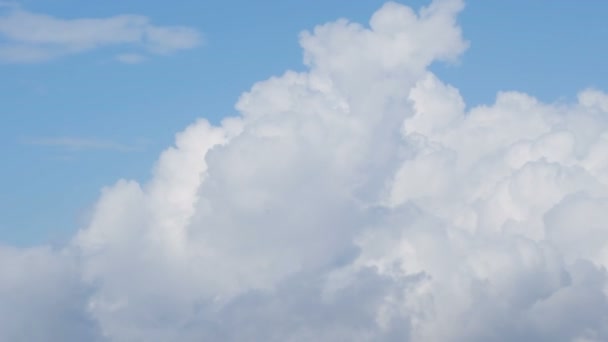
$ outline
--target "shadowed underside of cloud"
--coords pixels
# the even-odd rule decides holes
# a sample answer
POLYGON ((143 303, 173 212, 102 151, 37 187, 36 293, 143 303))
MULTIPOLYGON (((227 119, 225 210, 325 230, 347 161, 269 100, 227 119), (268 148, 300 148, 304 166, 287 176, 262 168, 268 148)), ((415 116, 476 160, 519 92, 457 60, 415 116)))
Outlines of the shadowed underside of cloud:
POLYGON ((417 13, 405 6, 389 2, 373 15, 368 27, 342 20, 322 25, 300 36, 308 72, 290 72, 256 84, 238 100, 239 117, 225 119, 218 127, 201 119, 177 135, 175 145, 161 155, 148 184, 124 180, 104 189, 88 225, 62 250, 1 248, 0 297, 16 305, 0 306, 0 339, 49 340, 178 341, 608 341, 608 310, 606 272, 608 261, 608 95, 598 90, 584 90, 576 103, 555 105, 542 103, 528 95, 515 92, 498 93, 495 104, 467 109, 457 89, 440 80, 427 69, 432 62, 456 59, 467 47, 455 19, 464 4, 457 0, 437 0, 417 13), (50 323, 54 329, 43 337, 50 323))
POLYGON ((179 26, 158 26, 151 24, 149 18, 139 15, 121 15, 105 18, 62 19, 43 14, 32 13, 14 6, 6 8, 0 16, 0 38, 5 39, 0 44, 0 62, 15 63, 28 63, 44 61, 62 56, 81 53, 111 46, 131 49, 126 52, 119 54, 115 59, 125 63, 136 63, 141 61, 145 58, 144 54, 169 54, 182 50, 191 49, 199 45, 202 40, 201 34, 195 29, 179 26))

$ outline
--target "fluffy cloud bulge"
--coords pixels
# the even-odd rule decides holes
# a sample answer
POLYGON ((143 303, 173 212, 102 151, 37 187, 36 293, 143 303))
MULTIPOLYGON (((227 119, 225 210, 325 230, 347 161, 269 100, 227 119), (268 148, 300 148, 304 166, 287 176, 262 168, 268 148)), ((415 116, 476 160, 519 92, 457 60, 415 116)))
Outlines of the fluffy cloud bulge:
POLYGON ((307 72, 289 72, 255 84, 236 104, 240 115, 215 126, 202 119, 177 134, 175 145, 161 154, 148 183, 121 180, 103 190, 88 224, 63 249, 0 247, 0 341, 526 341, 608 341, 608 94, 594 89, 581 91, 575 103, 546 104, 525 93, 500 92, 492 105, 467 109, 457 89, 443 82, 428 69, 433 62, 454 60, 468 48, 455 19, 464 4, 459 0, 437 0, 418 12, 397 3, 388 3, 373 14, 367 26, 342 20, 322 25, 300 36, 307 72))

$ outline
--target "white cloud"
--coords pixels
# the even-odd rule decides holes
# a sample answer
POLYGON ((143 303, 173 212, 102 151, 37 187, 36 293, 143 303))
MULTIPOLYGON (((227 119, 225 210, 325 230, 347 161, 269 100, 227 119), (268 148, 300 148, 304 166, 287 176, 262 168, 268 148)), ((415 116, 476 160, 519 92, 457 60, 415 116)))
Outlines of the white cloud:
POLYGON ((45 248, 20 249, 0 246, 0 296, 2 304, 0 308, 0 339, 7 341, 98 341, 100 336, 95 322, 83 313, 90 294, 80 279, 77 260, 66 251, 60 252, 45 248))
MULTIPOLYGON (((604 224, 608 195, 608 122, 604 106, 608 95, 598 90, 583 92, 576 103, 555 105, 542 103, 529 95, 513 92, 498 93, 495 104, 466 109, 457 89, 443 83, 427 69, 433 61, 457 58, 466 47, 454 18, 463 5, 458 0, 439 0, 417 14, 405 6, 389 3, 374 14, 369 28, 343 21, 323 25, 300 37, 309 71, 301 73, 289 72, 254 85, 238 102, 239 117, 226 119, 217 127, 201 119, 176 136, 176 144, 161 155, 148 184, 124 180, 104 189, 89 223, 64 251, 10 250, 4 265, 23 265, 24 254, 39 253, 36 263, 56 262, 57 266, 44 272, 26 267, 0 269, 0 278, 16 274, 22 294, 41 294, 18 303, 37 312, 55 314, 57 329, 78 334, 68 322, 94 322, 99 339, 115 341, 342 341, 599 341, 608 340, 608 305, 607 294, 608 238, 604 224), (38 284, 46 283, 37 277, 64 285, 65 301, 50 306, 38 284), (64 311, 65 307, 80 308, 80 314, 64 311)), ((19 332, 19 319, 10 325, 19 332)))
POLYGON ((202 40, 201 34, 193 28, 178 26, 154 26, 147 17, 139 15, 121 15, 105 18, 91 18, 63 19, 43 14, 33 13, 13 7, 0 16, 0 36, 6 41, 0 45, 0 61, 12 63, 37 62, 71 54, 75 54, 111 46, 138 48, 143 52, 154 54, 168 54, 182 50, 191 49, 201 44, 202 40))

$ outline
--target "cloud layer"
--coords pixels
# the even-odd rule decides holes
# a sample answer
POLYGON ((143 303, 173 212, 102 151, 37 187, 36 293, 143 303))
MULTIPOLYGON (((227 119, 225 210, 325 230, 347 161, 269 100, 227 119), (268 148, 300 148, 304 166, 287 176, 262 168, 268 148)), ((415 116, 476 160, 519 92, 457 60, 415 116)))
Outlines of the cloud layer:
POLYGON ((437 0, 417 13, 403 5, 389 2, 373 15, 368 27, 342 20, 320 26, 300 37, 308 72, 292 72, 255 84, 238 102, 239 117, 228 118, 216 127, 201 119, 177 135, 175 145, 161 155, 147 184, 124 180, 104 189, 89 223, 64 250, 0 248, 0 298, 13 304, 0 306, 1 339, 47 340, 173 341, 602 341, 608 340, 607 274, 608 256, 608 95, 598 90, 583 90, 574 104, 545 104, 521 92, 499 92, 494 104, 467 109, 458 91, 429 72, 430 63, 456 59, 468 47, 455 20, 464 3, 458 0, 437 0))
POLYGON ((0 35, 5 41, 0 44, 0 61, 14 63, 39 62, 62 56, 79 53, 112 46, 125 47, 138 52, 121 53, 117 56, 118 60, 127 63, 135 63, 141 61, 144 57, 141 52, 152 54, 168 54, 198 46, 202 42, 201 34, 195 29, 179 26, 159 26, 151 24, 149 18, 139 15, 121 15, 105 18, 62 19, 43 14, 33 13, 14 7, 8 7, 0 17, 0 35))

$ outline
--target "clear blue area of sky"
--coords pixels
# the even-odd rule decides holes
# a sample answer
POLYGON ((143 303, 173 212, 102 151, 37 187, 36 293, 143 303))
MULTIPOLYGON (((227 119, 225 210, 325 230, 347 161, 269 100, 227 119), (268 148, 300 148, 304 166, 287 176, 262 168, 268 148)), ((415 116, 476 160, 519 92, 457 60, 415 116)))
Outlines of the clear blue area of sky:
MULTIPOLYGON (((157 25, 181 25, 193 27, 204 33, 207 41, 202 47, 168 56, 155 57, 136 65, 121 64, 113 60, 110 48, 33 64, 0 64, 0 243, 23 246, 45 243, 59 244, 65 241, 82 225, 101 188, 123 178, 145 181, 158 154, 172 143, 173 135, 201 116, 216 123, 223 117, 235 114, 234 105, 239 95, 254 83, 290 69, 303 70, 298 32, 341 17, 364 23, 384 1, 370 0, 353 1, 339 0, 308 1, 282 0, 183 1, 127 0, 82 1, 78 0, 23 0, 18 3, 26 10, 62 18, 105 17, 126 13, 146 15, 157 25), (29 138, 75 137, 106 140, 128 145, 142 145, 139 151, 93 150, 71 150, 58 147, 24 144, 29 138)), ((576 1, 470 0, 459 21, 471 45, 458 64, 432 66, 442 79, 459 88, 469 106, 493 102, 496 92, 502 90, 520 90, 549 102, 573 99, 578 91, 590 86, 608 91, 608 1, 584 0, 576 1)), ((401 1, 416 8, 428 1, 401 1)))

